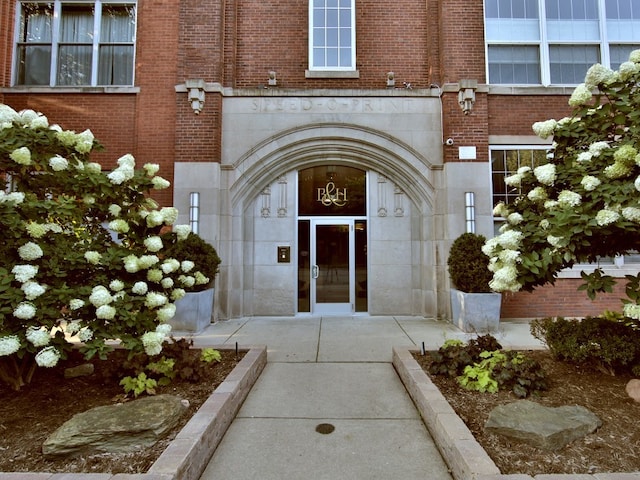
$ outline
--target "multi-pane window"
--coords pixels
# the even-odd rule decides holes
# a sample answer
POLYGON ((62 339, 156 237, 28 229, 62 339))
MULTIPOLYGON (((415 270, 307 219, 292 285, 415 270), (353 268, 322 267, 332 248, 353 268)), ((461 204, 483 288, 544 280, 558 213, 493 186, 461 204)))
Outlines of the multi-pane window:
POLYGON ((519 168, 527 166, 533 169, 548 162, 548 147, 540 146, 542 147, 492 147, 490 152, 491 158, 493 201, 494 206, 501 202, 508 204, 512 203, 520 194, 520 189, 505 185, 505 178, 516 173, 519 168))
POLYGON ((355 70, 355 11, 354 0, 310 0, 309 25, 309 70, 355 70))
POLYGON ((133 86, 136 21, 136 4, 131 2, 107 1, 67 1, 57 0, 46 2, 19 2, 19 24, 17 30, 15 84, 20 85, 70 86, 133 86))
POLYGON ((489 84, 513 84, 574 85, 582 82, 589 67, 595 63, 601 63, 615 68, 628 59, 629 52, 640 47, 640 0, 485 0, 485 26, 487 46, 487 59, 489 84))

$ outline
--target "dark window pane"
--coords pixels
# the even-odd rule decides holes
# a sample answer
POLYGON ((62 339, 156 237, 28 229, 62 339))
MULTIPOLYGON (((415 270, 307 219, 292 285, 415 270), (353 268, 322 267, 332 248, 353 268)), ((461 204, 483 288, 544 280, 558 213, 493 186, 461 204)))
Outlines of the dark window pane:
POLYGON ((366 176, 364 171, 350 167, 340 166, 320 166, 299 171, 299 201, 298 210, 300 215, 318 215, 329 216, 352 215, 366 215, 366 176))

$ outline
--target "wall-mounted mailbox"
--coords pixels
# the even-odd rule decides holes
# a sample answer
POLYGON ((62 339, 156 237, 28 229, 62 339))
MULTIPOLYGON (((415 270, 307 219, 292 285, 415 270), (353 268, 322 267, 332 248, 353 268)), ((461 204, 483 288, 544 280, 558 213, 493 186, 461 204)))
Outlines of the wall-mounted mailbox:
POLYGON ((290 246, 277 246, 277 251, 278 263, 290 263, 290 246))

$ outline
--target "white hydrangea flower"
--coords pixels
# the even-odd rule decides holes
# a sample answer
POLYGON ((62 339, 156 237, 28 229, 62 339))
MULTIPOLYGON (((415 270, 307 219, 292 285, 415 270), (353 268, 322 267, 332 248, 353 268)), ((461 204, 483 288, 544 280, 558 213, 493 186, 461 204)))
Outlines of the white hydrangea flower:
POLYGON ((164 294, 157 292, 149 292, 146 294, 145 305, 150 308, 155 308, 167 304, 168 298, 164 294))
POLYGON ((504 202, 500 202, 494 207, 493 211, 493 215, 499 217, 507 217, 509 213, 509 211, 507 207, 504 202))
POLYGON ((138 261, 138 258, 134 255, 133 254, 128 256, 123 259, 125 270, 129 273, 137 273, 140 269, 138 261))
POLYGON ((18 248, 18 253, 21 259, 28 261, 35 260, 42 257, 44 253, 40 246, 33 242, 27 242, 27 243, 18 248))
POLYGON ((113 306, 109 305, 102 305, 96 308, 96 318, 101 319, 110 320, 114 319, 116 314, 116 310, 113 306))
POLYGON ((143 166, 143 168, 148 176, 152 177, 158 172, 160 168, 159 164, 147 163, 143 166))
POLYGON ((596 63, 589 68, 586 74, 585 79, 585 83, 587 87, 593 88, 597 87, 601 84, 607 84, 612 81, 615 77, 615 72, 609 68, 602 65, 598 63, 596 63))
POLYGON ((35 360, 38 366, 43 367, 52 367, 56 366, 60 358, 60 354, 54 346, 48 346, 38 352, 35 357, 35 360))
POLYGON ((147 272, 147 280, 151 282, 158 283, 162 281, 164 277, 163 272, 162 270, 155 268, 153 269, 149 269, 147 272))
POLYGON ((129 224, 124 220, 122 219, 116 219, 111 221, 108 225, 110 229, 118 233, 125 233, 129 232, 130 228, 129 224))
POLYGON ((115 185, 120 185, 126 181, 127 179, 125 172, 120 169, 116 169, 109 173, 107 176, 111 183, 115 185))
POLYGON ((561 206, 566 207, 575 207, 581 204, 582 199, 581 195, 575 192, 568 190, 562 190, 558 196, 558 202, 561 206))
POLYGON ((65 327, 65 331, 70 335, 74 335, 80 331, 81 327, 81 321, 79 320, 73 320, 69 322, 68 322, 65 327))
POLYGON ((551 245, 556 248, 560 248, 564 246, 565 242, 565 241, 564 237, 560 237, 551 235, 547 235, 547 242, 551 245))
POLYGON ((596 177, 589 175, 585 175, 581 181, 581 185, 585 188, 586 191, 594 191, 601 183, 601 181, 596 177))
POLYGON ((191 228, 190 225, 174 225, 172 230, 176 233, 177 239, 178 241, 185 240, 191 232, 191 228))
POLYGON ((521 261, 521 252, 517 250, 505 249, 498 253, 498 259, 505 264, 513 264, 521 261))
POLYGON ((42 327, 31 326, 27 328, 26 335, 26 339, 36 347, 40 347, 45 346, 49 344, 51 339, 50 333, 42 327))
POLYGON ((555 164, 549 163, 536 167, 534 170, 534 174, 537 180, 544 185, 551 186, 554 184, 556 176, 556 168, 555 164))
POLYGON ((25 294, 25 298, 28 300, 33 300, 38 297, 45 293, 46 288, 38 283, 33 281, 27 281, 22 284, 21 288, 25 294))
POLYGON ((195 264, 194 262, 189 260, 186 260, 181 262, 181 268, 182 272, 187 273, 191 271, 195 266, 195 264))
POLYGON ((156 252, 160 251, 163 247, 163 243, 161 238, 158 236, 152 236, 145 239, 144 242, 145 247, 151 252, 156 252))
POLYGON ((637 191, 640 191, 640 176, 638 176, 634 182, 634 185, 637 191))
POLYGON ((176 311, 176 305, 171 303, 162 307, 157 310, 157 317, 159 321, 166 322, 174 318, 176 311))
POLYGON ((43 237, 48 231, 47 224, 42 224, 31 221, 27 224, 25 228, 27 232, 32 238, 37 239, 43 237))
POLYGON ((548 229, 550 227, 550 223, 548 219, 542 219, 539 224, 540 228, 541 228, 544 230, 548 229))
POLYGON ((186 295, 186 291, 184 289, 180 288, 175 288, 177 289, 173 289, 171 295, 171 299, 174 301, 180 300, 182 298, 186 295))
POLYGON ((165 189, 170 187, 171 183, 167 180, 162 177, 158 176, 156 176, 152 178, 152 184, 154 189, 159 190, 165 189))
POLYGON ((17 352, 20 348, 20 341, 16 335, 9 335, 7 336, 0 337, 0 356, 4 356, 11 355, 17 352))
POLYGON ((524 236, 522 232, 515 230, 508 230, 495 238, 500 246, 505 249, 519 250, 520 243, 524 236))
POLYGON ((90 264, 97 265, 100 263, 102 256, 98 251, 87 251, 84 253, 84 257, 90 264))
POLYGON ((538 186, 534 188, 527 194, 527 198, 532 201, 536 202, 537 201, 545 201, 548 197, 546 191, 543 187, 538 186))
POLYGON ((593 157, 593 153, 589 151, 587 151, 579 153, 576 159, 579 162, 587 162, 591 161, 593 157))
POLYGON ((584 83, 578 85, 574 90, 568 102, 569 106, 575 107, 582 106, 588 103, 592 98, 592 93, 590 88, 588 88, 584 83))
POLYGON ((162 279, 160 283, 163 288, 165 289, 169 289, 173 287, 174 285, 174 281, 173 279, 169 277, 166 277, 162 279))
POLYGON ((186 275, 181 275, 178 277, 178 281, 185 287, 189 288, 194 286, 195 284, 195 278, 194 276, 186 275))
POLYGON ((164 340, 164 335, 157 332, 146 332, 141 338, 146 355, 153 356, 159 354, 162 350, 162 343, 164 340))
POLYGON ((18 113, 14 109, 9 106, 5 104, 0 104, 0 123, 11 123, 15 121, 18 121, 19 117, 18 113))
POLYGON ((67 169, 68 167, 68 161, 64 158, 58 155, 55 156, 50 158, 49 161, 49 166, 55 171, 63 171, 67 169))
POLYGON ((24 125, 28 125, 32 122, 37 119, 38 115, 39 114, 35 111, 31 109, 23 109, 25 110, 21 110, 18 114, 18 121, 24 125))
POLYGON ((27 320, 33 318, 36 314, 36 307, 32 303, 28 302, 22 302, 14 309, 13 314, 15 317, 23 320, 27 320))
POLYGON ((102 171, 102 167, 101 164, 94 162, 90 162, 86 164, 85 168, 88 172, 96 174, 96 173, 100 173, 102 171))
POLYGON ((96 200, 95 196, 88 194, 87 194, 83 196, 83 203, 87 204, 88 205, 94 205, 96 201, 96 200))
POLYGON ((173 207, 162 207, 161 212, 163 219, 163 223, 167 225, 173 225, 177 219, 179 212, 177 208, 173 207))
POLYGON ((76 298, 70 300, 69 304, 69 308, 72 310, 77 310, 83 307, 85 304, 84 300, 76 298))
POLYGON ((147 269, 155 265, 161 261, 157 255, 142 255, 138 260, 138 264, 141 269, 147 269))
POLYGON ((148 291, 148 286, 145 282, 141 281, 137 281, 132 287, 132 292, 138 295, 146 295, 148 291))
POLYGON ((640 223, 640 208, 634 207, 627 207, 622 209, 622 216, 626 219, 633 222, 640 223))
POLYGON ((16 149, 9 155, 12 160, 19 164, 24 165, 32 165, 31 153, 28 147, 21 147, 16 149))
POLYGON ((521 223, 524 219, 522 215, 518 212, 514 212, 514 213, 509 214, 507 218, 507 222, 512 225, 516 225, 521 223))
POLYGON ((210 279, 200 272, 198 271, 194 273, 195 279, 195 284, 198 285, 205 285, 209 283, 210 279))
POLYGON ((162 213, 159 211, 155 210, 147 213, 146 218, 145 218, 147 226, 151 228, 154 227, 162 225, 164 222, 164 217, 162 213))
POLYGON ((640 320, 640 305, 636 304, 628 303, 624 305, 623 312, 625 316, 633 319, 640 320))
POLYGON ((29 124, 29 128, 35 129, 38 128, 47 128, 49 127, 49 123, 47 117, 41 114, 38 114, 38 116, 32 120, 29 124))
POLYGON ((615 161, 614 163, 605 167, 604 172, 603 172, 606 177, 612 179, 624 178, 632 173, 632 167, 626 164, 622 161, 615 161))
POLYGON ((548 200, 544 202, 544 208, 547 210, 551 210, 555 209, 558 205, 558 201, 556 200, 548 200))
POLYGON ((516 187, 520 187, 522 182, 523 176, 524 175, 519 174, 515 173, 517 174, 514 174, 504 178, 504 183, 508 186, 516 187))
POLYGON ((113 302, 113 298, 111 294, 107 288, 101 285, 93 287, 89 300, 94 307, 98 307, 109 304, 113 302))
POLYGON ((118 279, 117 279, 110 282, 109 287, 112 291, 117 292, 122 291, 125 287, 125 286, 124 282, 118 279))
POLYGON ((623 62, 620 66, 618 70, 619 75, 621 80, 626 82, 633 76, 640 72, 640 66, 633 62, 627 61, 628 62, 623 62))
POLYGON ((499 244, 497 239, 498 238, 495 237, 488 239, 485 243, 481 248, 482 251, 486 256, 491 257, 498 251, 499 244))
POLYGON ((589 150, 588 151, 594 156, 599 156, 602 152, 610 147, 609 143, 605 141, 597 141, 599 142, 595 142, 589 146, 589 150))
POLYGON ((116 204, 111 204, 108 209, 110 214, 114 217, 118 217, 120 214, 122 209, 121 206, 120 206, 116 204))
POLYGON ((0 190, 0 203, 12 203, 16 205, 23 203, 25 197, 23 192, 12 192, 7 194, 2 190, 0 190))
MULTIPOLYGON (((85 327, 78 332, 78 339, 82 342, 86 342, 90 341, 93 337, 93 331, 87 327, 85 327)), ((102 308, 107 307, 105 306, 103 307, 99 307, 102 308)))
POLYGON ((91 131, 87 129, 76 136, 75 141, 75 148, 77 152, 82 153, 86 153, 90 152, 93 146, 94 136, 91 131))
POLYGON ((541 138, 545 139, 553 135, 553 133, 557 126, 556 120, 552 119, 546 121, 534 123, 532 128, 535 134, 541 138))
POLYGON ((160 334, 164 337, 168 337, 172 329, 172 325, 165 323, 160 323, 156 328, 156 332, 160 334))
POLYGON ((38 267, 31 265, 16 265, 12 268, 12 272, 14 275, 15 279, 19 282, 23 283, 28 281, 35 277, 38 272, 38 267))
POLYGON ((601 209, 596 215, 596 223, 600 226, 605 226, 615 222, 619 220, 620 216, 617 212, 607 209, 601 209))
POLYGON ((67 130, 63 130, 60 128, 56 128, 52 129, 56 132, 56 138, 64 145, 68 147, 72 147, 76 144, 77 136, 75 132, 67 130))
POLYGON ((162 263, 161 268, 164 273, 167 274, 177 271, 180 267, 180 263, 177 259, 169 258, 171 259, 167 259, 162 263))
POLYGON ((632 51, 629 56, 629 61, 636 63, 640 63, 640 49, 638 49, 632 51))

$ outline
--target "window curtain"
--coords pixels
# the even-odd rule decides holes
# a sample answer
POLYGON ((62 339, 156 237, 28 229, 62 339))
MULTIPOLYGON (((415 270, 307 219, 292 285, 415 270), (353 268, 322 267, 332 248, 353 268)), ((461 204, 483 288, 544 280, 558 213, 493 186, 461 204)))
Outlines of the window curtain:
POLYGON ((58 54, 58 64, 57 85, 91 85, 93 30, 94 17, 91 7, 71 7, 63 6, 60 27, 60 40, 58 54))
POLYGON ((23 28, 21 42, 19 47, 20 63, 18 74, 19 83, 27 85, 49 85, 51 58, 51 45, 52 31, 51 24, 53 16, 53 12, 45 6, 25 6, 25 11, 23 15, 23 28))
POLYGON ((135 9, 131 6, 105 6, 102 13, 98 73, 98 85, 133 85, 133 71, 134 65, 133 61, 134 49, 133 44, 135 36, 135 9))

